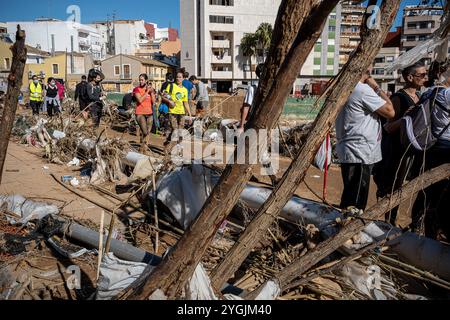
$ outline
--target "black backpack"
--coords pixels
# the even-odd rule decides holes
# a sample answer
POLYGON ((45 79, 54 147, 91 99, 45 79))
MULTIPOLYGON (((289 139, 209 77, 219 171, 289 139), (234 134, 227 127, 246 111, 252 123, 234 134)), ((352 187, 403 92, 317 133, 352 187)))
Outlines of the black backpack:
POLYGON ((416 150, 421 151, 425 151, 430 149, 450 126, 450 121, 440 133, 435 135, 433 132, 433 111, 437 106, 449 114, 449 111, 447 107, 442 105, 436 99, 437 95, 446 88, 441 87, 437 87, 430 93, 423 96, 417 105, 402 118, 400 133, 401 143, 406 147, 412 146, 416 150))

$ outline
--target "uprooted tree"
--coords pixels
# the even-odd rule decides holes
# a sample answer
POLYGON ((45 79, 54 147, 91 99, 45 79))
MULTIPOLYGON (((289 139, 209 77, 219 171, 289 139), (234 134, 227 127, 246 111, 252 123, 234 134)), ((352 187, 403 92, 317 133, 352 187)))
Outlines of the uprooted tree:
MULTIPOLYGON (((282 0, 275 24, 270 51, 265 65, 266 69, 263 75, 254 100, 256 111, 251 115, 246 129, 274 129, 282 112, 282 108, 297 76, 306 59, 320 35, 329 14, 337 4, 339 0, 307 0, 303 1, 291 0, 282 0)), ((147 299, 155 290, 160 289, 170 298, 178 297, 195 270, 218 228, 237 202, 242 191, 252 175, 253 165, 247 163, 239 165, 228 165, 196 219, 173 249, 154 270, 149 278, 150 271, 148 267, 136 282, 122 294, 120 298, 135 299, 147 299)), ((247 155, 266 148, 245 140, 245 148, 238 148, 234 153, 238 158, 245 159, 247 155)))
POLYGON ((399 7, 399 2, 395 0, 384 0, 380 12, 381 22, 379 28, 369 29, 366 22, 371 12, 367 13, 361 29, 361 42, 352 57, 329 86, 324 104, 309 133, 304 143, 288 169, 265 203, 261 207, 244 232, 227 254, 224 260, 213 271, 211 277, 213 287, 219 289, 233 275, 253 249, 261 240, 266 231, 280 214, 282 209, 293 195, 298 186, 303 180, 309 167, 313 160, 317 151, 336 120, 338 114, 344 105, 363 73, 370 65, 380 49, 395 18, 399 7))
POLYGON ((21 89, 23 76, 27 54, 27 50, 25 46, 25 31, 21 30, 18 24, 16 35, 16 41, 11 49, 13 54, 13 56, 10 73, 8 77, 8 87, 5 100, 5 104, 0 125, 0 182, 1 184, 3 168, 6 158, 9 140, 14 123, 15 116, 17 108, 19 94, 21 89))

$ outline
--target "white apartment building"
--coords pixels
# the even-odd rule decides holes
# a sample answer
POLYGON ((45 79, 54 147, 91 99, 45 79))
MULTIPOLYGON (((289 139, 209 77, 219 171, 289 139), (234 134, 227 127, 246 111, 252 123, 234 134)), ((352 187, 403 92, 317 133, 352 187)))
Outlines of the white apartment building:
POLYGON ((240 50, 240 43, 243 36, 247 33, 254 33, 260 24, 266 22, 274 25, 276 17, 281 0, 180 0, 180 26, 182 47, 181 54, 181 66, 186 68, 188 72, 210 82, 210 86, 220 92, 228 92, 229 88, 234 87, 242 83, 249 83, 251 78, 255 79, 254 71, 250 75, 250 66, 248 66, 248 58, 243 56, 240 50))
POLYGON ((18 23, 26 33, 26 44, 32 47, 48 52, 65 51, 91 54, 94 59, 103 59, 105 54, 105 45, 101 36, 96 29, 90 26, 81 24, 75 22, 52 19, 38 19, 34 21, 7 22, 7 30, 10 35, 14 37, 18 23))
POLYGON ((115 44, 116 54, 122 54, 135 55, 139 50, 142 46, 147 45, 150 41, 147 37, 147 33, 144 20, 116 20, 113 25, 115 44))

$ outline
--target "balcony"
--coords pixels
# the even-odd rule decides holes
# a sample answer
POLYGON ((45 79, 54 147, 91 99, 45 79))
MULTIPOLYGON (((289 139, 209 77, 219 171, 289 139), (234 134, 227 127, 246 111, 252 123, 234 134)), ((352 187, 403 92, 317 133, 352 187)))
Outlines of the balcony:
POLYGON ((212 40, 212 48, 230 48, 230 40, 212 40))
POLYGON ((231 64, 232 62, 232 57, 227 55, 222 57, 218 56, 212 56, 211 63, 216 64, 231 64))
POLYGON ((360 39, 360 32, 343 31, 341 33, 341 37, 348 37, 354 39, 360 39))
POLYGON ((211 76, 214 79, 228 79, 226 80, 232 79, 232 71, 212 71, 211 76))
POLYGON ((362 18, 344 18, 341 23, 341 24, 346 25, 356 25, 360 26, 362 23, 362 18))
POLYGON ((86 47, 90 47, 91 45, 90 41, 86 39, 79 39, 79 45, 82 46, 86 47))

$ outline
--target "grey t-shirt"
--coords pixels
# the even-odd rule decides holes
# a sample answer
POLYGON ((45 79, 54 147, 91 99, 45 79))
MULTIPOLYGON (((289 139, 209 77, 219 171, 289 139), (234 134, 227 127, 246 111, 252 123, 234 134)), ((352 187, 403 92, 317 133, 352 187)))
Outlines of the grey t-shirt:
POLYGON ((200 81, 198 84, 198 101, 209 101, 209 97, 207 88, 206 84, 200 81))
POLYGON ((346 104, 341 112, 338 116, 336 123, 337 144, 336 149, 340 163, 352 163, 373 164, 382 160, 381 145, 382 130, 380 121, 378 116, 375 112, 387 102, 377 95, 369 85, 359 82, 358 83, 346 104))

